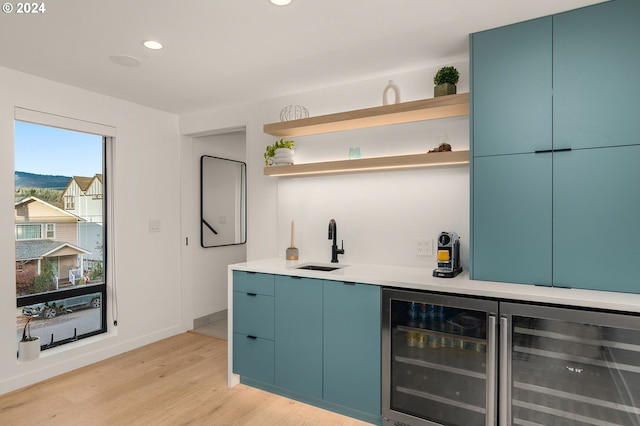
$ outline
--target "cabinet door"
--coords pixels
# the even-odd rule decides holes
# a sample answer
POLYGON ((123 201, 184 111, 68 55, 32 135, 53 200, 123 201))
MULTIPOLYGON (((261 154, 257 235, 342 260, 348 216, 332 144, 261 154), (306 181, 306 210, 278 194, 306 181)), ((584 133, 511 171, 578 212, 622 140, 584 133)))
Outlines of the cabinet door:
POLYGON ((473 142, 472 147, 474 157, 488 155, 522 153, 551 149, 552 145, 552 19, 547 17, 509 26, 474 34, 471 38, 472 96, 471 113, 473 142))
POLYGON ((552 153, 544 153, 474 158, 473 168, 473 225, 472 279, 544 285, 551 285, 552 259, 551 249, 552 245, 552 153))
POLYGON ((275 285, 275 384, 289 390, 302 394, 322 398, 322 280, 281 276, 276 276, 275 285))
POLYGON ((233 326, 234 332, 241 333, 247 335, 274 340, 274 297, 251 293, 247 293, 234 291, 233 296, 233 326))
POLYGON ((616 0, 556 15, 553 22, 554 112, 554 148, 570 147, 574 149, 581 148, 640 144, 640 121, 637 116, 640 109, 640 81, 637 74, 640 69, 640 2, 636 0, 616 0))
POLYGON ((259 338, 238 333, 233 333, 233 372, 242 376, 242 378, 247 378, 266 383, 273 384, 274 380, 274 342, 270 340, 259 338))
POLYGON ((381 298, 379 286, 371 285, 324 281, 324 399, 351 408, 375 415, 380 415, 381 409, 380 393, 381 389, 381 298))
POLYGON ((640 293, 640 283, 638 279, 638 243, 640 239, 640 193, 637 188, 640 177, 640 145, 620 147, 582 150, 554 153, 554 240, 553 249, 554 285, 581 288, 640 293))

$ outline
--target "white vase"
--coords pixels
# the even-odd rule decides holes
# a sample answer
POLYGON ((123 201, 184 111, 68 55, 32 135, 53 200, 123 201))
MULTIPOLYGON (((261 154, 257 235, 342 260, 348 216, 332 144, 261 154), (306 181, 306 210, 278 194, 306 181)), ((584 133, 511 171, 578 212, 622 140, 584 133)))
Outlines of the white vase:
POLYGON ((285 165, 294 164, 294 150, 289 148, 277 148, 275 152, 274 156, 272 160, 274 165, 285 165))
POLYGON ((29 361, 34 360, 39 358, 41 349, 40 348, 40 338, 36 336, 34 340, 22 342, 24 341, 19 341, 18 354, 18 361, 29 361))

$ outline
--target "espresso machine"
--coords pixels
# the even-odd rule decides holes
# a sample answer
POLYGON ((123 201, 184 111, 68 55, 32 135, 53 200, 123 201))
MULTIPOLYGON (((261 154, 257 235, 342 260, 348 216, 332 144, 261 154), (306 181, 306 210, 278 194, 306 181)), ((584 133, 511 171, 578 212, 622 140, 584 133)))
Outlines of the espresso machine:
POLYGON ((433 270, 433 276, 438 277, 451 278, 459 274, 462 270, 460 263, 460 240, 458 235, 454 232, 441 232, 438 237, 437 260, 437 268, 433 270))

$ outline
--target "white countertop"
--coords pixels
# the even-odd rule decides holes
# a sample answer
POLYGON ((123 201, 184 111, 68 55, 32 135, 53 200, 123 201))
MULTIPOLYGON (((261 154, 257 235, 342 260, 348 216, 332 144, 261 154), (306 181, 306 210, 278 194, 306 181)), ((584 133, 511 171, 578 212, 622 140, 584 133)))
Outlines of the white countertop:
POLYGON ((532 285, 470 280, 466 271, 453 278, 436 278, 432 276, 432 269, 374 264, 332 264, 325 262, 316 262, 311 259, 302 259, 298 261, 288 261, 283 258, 270 258, 229 265, 229 270, 256 272, 340 281, 355 282, 400 288, 433 291, 455 294, 563 305, 631 312, 640 312, 640 294, 634 294, 577 289, 555 288, 532 285), (330 272, 296 269, 296 267, 309 263, 328 266, 341 266, 341 268, 330 272))

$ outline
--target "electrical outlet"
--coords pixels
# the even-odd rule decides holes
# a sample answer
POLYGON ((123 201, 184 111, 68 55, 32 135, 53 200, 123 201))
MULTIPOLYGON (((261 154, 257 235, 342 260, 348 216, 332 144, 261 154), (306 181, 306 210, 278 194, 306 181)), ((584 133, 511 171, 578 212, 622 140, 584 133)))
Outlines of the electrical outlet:
POLYGON ((433 256, 433 240, 426 238, 420 238, 416 240, 416 256, 433 256))

